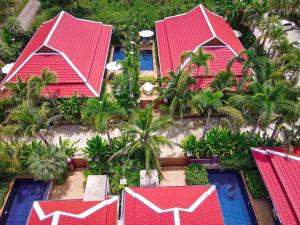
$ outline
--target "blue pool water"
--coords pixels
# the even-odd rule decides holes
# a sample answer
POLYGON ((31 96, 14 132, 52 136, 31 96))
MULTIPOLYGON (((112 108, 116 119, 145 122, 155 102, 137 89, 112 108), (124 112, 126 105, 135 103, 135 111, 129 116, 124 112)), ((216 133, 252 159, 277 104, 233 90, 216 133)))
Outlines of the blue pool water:
MULTIPOLYGON (((153 55, 151 50, 142 50, 140 53, 140 70, 145 71, 149 71, 153 70, 153 55)), ((124 60, 125 56, 125 55, 121 47, 118 46, 114 48, 113 61, 117 61, 117 60, 121 61, 124 60)))
POLYGON ((241 179, 240 175, 235 172, 229 171, 222 172, 211 170, 213 171, 209 171, 208 179, 212 184, 216 185, 217 191, 225 222, 225 225, 257 225, 257 223, 251 205, 248 204, 249 200, 244 186, 241 179))
POLYGON ((40 200, 45 200, 48 193, 49 188, 49 184, 44 182, 40 182, 26 179, 16 180, 7 202, 4 209, 4 216, 0 219, 0 224, 9 225, 25 225, 31 209, 33 202, 40 200))

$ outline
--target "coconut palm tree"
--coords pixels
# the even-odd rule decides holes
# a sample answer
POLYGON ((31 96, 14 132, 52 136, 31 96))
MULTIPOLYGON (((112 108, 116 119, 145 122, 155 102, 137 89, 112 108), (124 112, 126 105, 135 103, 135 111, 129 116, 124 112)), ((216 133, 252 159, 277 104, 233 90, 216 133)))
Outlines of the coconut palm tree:
POLYGON ((31 151, 26 161, 27 168, 29 173, 33 175, 35 179, 43 181, 59 180, 62 179, 67 171, 67 156, 65 152, 59 148, 53 145, 47 147, 40 142, 34 142, 30 146, 31 151))
POLYGON ((233 87, 236 83, 236 79, 231 70, 224 70, 226 71, 221 71, 215 76, 213 80, 209 85, 214 92, 219 91, 223 93, 223 94, 231 92, 233 87))
POLYGON ((270 41, 271 41, 268 51, 268 53, 266 54, 270 55, 271 51, 273 50, 273 46, 274 44, 279 42, 284 39, 285 34, 286 34, 281 27, 276 27, 270 31, 270 41))
POLYGON ((178 116, 182 118, 185 112, 190 108, 190 104, 189 104, 192 97, 192 93, 190 89, 191 85, 195 84, 194 78, 190 76, 190 74, 186 71, 182 70, 178 70, 176 74, 173 70, 169 72, 169 77, 166 78, 166 89, 165 87, 162 91, 161 99, 162 98, 166 101, 167 101, 170 107, 170 114, 173 116, 178 116))
POLYGON ((208 61, 213 59, 214 58, 212 54, 205 53, 201 47, 197 48, 196 52, 185 52, 181 57, 181 63, 184 64, 185 64, 186 60, 189 59, 190 59, 189 67, 192 68, 192 66, 196 66, 196 72, 195 76, 198 77, 200 68, 202 67, 205 69, 205 73, 208 74, 209 72, 209 70, 208 61))
POLYGON ((145 167, 148 172, 151 169, 157 169, 159 176, 162 176, 161 171, 159 159, 160 151, 160 147, 164 145, 171 145, 171 143, 166 137, 159 134, 162 131, 166 130, 172 124, 172 120, 168 117, 159 117, 153 115, 153 108, 151 105, 147 105, 145 109, 138 109, 134 112, 132 117, 130 121, 122 123, 119 127, 123 135, 127 136, 132 137, 132 141, 127 144, 125 148, 120 150, 111 157, 110 160, 114 159, 117 155, 125 154, 131 157, 138 157, 145 163, 145 167))
POLYGON ((40 107, 36 107, 31 101, 25 100, 10 113, 7 119, 4 124, 5 125, 2 130, 4 134, 11 135, 19 135, 31 137, 34 137, 38 136, 48 147, 50 145, 44 135, 48 130, 50 123, 56 118, 50 118, 50 110, 47 103, 43 103, 40 107))
POLYGON ((126 116, 126 112, 125 111, 113 98, 110 94, 106 93, 101 99, 92 98, 88 99, 83 110, 82 116, 84 120, 90 122, 96 130, 100 131, 101 132, 106 132, 110 148, 112 148, 112 142, 110 134, 110 131, 112 123, 112 119, 115 117, 122 116, 126 116))
POLYGON ((239 55, 235 57, 229 62, 227 66, 227 70, 231 69, 232 65, 236 62, 240 62, 243 63, 242 76, 241 80, 238 85, 237 90, 239 92, 241 92, 244 88, 246 82, 251 70, 252 70, 256 73, 260 73, 263 71, 264 61, 265 59, 262 57, 257 55, 255 49, 253 48, 248 48, 250 49, 246 49, 239 54, 239 55))
POLYGON ((287 97, 288 89, 287 85, 283 83, 271 84, 264 84, 257 82, 253 82, 249 87, 249 94, 245 95, 238 95, 231 97, 230 102, 238 108, 240 108, 244 113, 248 113, 253 120, 254 115, 256 115, 253 127, 251 131, 251 135, 254 135, 259 127, 266 129, 271 123, 281 119, 285 114, 286 118, 288 117, 293 117, 296 112, 296 107, 293 101, 292 101, 287 97))
POLYGON ((31 76, 29 80, 29 82, 34 88, 38 93, 41 93, 43 88, 45 88, 47 92, 48 97, 51 99, 52 99, 53 105, 56 106, 56 102, 50 97, 52 97, 50 91, 48 87, 51 84, 56 84, 57 82, 56 72, 51 71, 47 68, 46 68, 41 72, 40 76, 31 76))

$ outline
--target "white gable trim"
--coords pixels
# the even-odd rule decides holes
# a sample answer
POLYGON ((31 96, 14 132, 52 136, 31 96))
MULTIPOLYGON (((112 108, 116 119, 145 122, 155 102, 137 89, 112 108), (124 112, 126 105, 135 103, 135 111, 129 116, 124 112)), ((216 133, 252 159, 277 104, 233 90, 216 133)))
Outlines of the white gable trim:
POLYGON ((201 10, 209 27, 211 32, 213 36, 216 36, 216 34, 211 24, 205 11, 203 5, 200 5, 201 10))
POLYGON ((52 36, 58 25, 64 13, 64 11, 61 11, 51 30, 47 36, 43 44, 46 45, 48 44, 48 42, 52 36))
POLYGON ((268 153, 264 150, 252 147, 250 148, 252 152, 253 151, 263 154, 267 154, 268 153))
POLYGON ((33 208, 36 212, 40 220, 44 220, 48 218, 53 217, 51 225, 57 225, 59 221, 59 216, 63 215, 64 216, 69 216, 75 218, 82 219, 87 217, 88 216, 104 207, 109 205, 117 201, 119 197, 115 196, 107 200, 103 201, 98 204, 79 214, 76 214, 59 211, 55 211, 49 214, 45 214, 38 201, 33 203, 33 208))
POLYGON ((174 221, 175 225, 180 225, 180 217, 179 213, 180 211, 184 212, 188 212, 190 213, 192 212, 201 205, 202 202, 216 190, 216 186, 214 185, 213 185, 205 192, 188 208, 174 208, 164 209, 164 210, 159 207, 141 195, 135 192, 126 186, 125 191, 126 192, 146 205, 157 213, 162 213, 173 212, 174 216, 174 221))
POLYGON ((268 149, 265 151, 269 154, 276 155, 281 157, 288 158, 293 160, 300 161, 300 158, 296 156, 285 153, 280 152, 268 149))

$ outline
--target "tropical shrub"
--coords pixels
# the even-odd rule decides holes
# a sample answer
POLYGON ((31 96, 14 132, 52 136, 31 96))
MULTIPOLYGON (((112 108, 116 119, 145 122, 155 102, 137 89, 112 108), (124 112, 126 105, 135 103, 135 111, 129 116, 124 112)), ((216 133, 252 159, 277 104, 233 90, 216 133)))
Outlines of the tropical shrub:
POLYGON ((253 198, 258 198, 256 199, 262 198, 266 198, 268 197, 268 193, 263 181, 260 174, 258 170, 246 170, 244 172, 247 184, 253 198))
POLYGON ((135 186, 139 186, 140 182, 140 178, 139 174, 141 169, 143 169, 141 164, 139 161, 135 160, 125 159, 127 160, 115 162, 110 164, 110 171, 109 169, 110 174, 110 178, 111 192, 114 194, 120 194, 120 191, 124 189, 125 185, 121 185, 119 180, 124 178, 128 181, 127 182, 126 186, 130 187, 135 186))
POLYGON ((155 76, 151 75, 145 75, 147 76, 142 76, 139 78, 139 82, 141 86, 142 85, 147 82, 149 82, 153 84, 154 85, 156 83, 157 79, 155 76))
POLYGON ((109 148, 107 141, 98 135, 88 140, 87 141, 87 146, 84 150, 84 152, 88 158, 89 160, 89 169, 92 174, 98 174, 107 173, 109 169, 108 159, 109 159, 114 152, 114 148, 109 148))
POLYGON ((66 99, 62 99, 60 100, 59 109, 64 118, 67 122, 73 122, 71 123, 77 122, 81 120, 81 112, 83 108, 83 105, 85 101, 85 98, 75 95, 71 97, 66 99))
POLYGON ((0 184, 0 209, 2 208, 3 204, 9 189, 9 183, 11 182, 7 181, 1 181, 0 184))
POLYGON ((200 142, 195 135, 191 134, 191 135, 185 137, 181 140, 180 147, 182 148, 185 153, 190 152, 194 157, 201 158, 199 157, 204 156, 203 148, 201 148, 200 143, 200 142))
POLYGON ((62 139, 60 135, 59 140, 59 142, 57 148, 66 153, 66 155, 70 158, 74 157, 74 156, 78 149, 77 149, 76 145, 79 141, 79 140, 75 142, 72 142, 68 139, 62 139))
POLYGON ((35 179, 43 181, 57 180, 60 181, 66 176, 67 168, 67 156, 65 152, 53 145, 46 146, 41 142, 33 141, 29 146, 31 150, 30 154, 28 154, 28 158, 26 159, 26 163, 29 173, 33 175, 35 179))
POLYGON ((186 183, 189 185, 202 185, 207 184, 209 183, 208 178, 208 173, 205 167, 200 164, 193 163, 188 166, 185 171, 186 183))

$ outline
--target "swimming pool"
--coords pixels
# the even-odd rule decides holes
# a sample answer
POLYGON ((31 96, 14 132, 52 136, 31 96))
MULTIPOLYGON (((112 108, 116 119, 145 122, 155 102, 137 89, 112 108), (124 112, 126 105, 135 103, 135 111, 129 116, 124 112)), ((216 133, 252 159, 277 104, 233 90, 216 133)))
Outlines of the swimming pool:
POLYGON ((6 204, 4 207, 3 215, 0 219, 0 224, 7 225, 25 225, 31 209, 32 205, 34 201, 45 200, 48 194, 50 183, 47 183, 39 181, 34 181, 31 179, 16 179, 6 204))
MULTIPOLYGON (((140 70, 143 71, 152 71, 154 67, 153 66, 153 57, 152 50, 141 50, 140 55, 140 70)), ((114 61, 120 60, 121 61, 125 59, 125 55, 122 49, 123 48, 119 46, 115 46, 117 47, 114 47, 113 60, 114 61)))
POLYGON ((222 172, 218 170, 208 170, 209 175, 208 176, 209 181, 216 186, 221 207, 225 221, 225 225, 257 225, 257 223, 251 204, 250 204, 248 196, 241 178, 239 174, 233 171, 224 171, 222 172))

